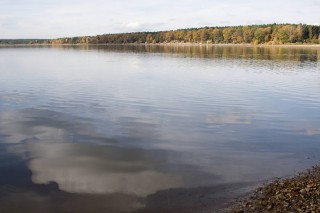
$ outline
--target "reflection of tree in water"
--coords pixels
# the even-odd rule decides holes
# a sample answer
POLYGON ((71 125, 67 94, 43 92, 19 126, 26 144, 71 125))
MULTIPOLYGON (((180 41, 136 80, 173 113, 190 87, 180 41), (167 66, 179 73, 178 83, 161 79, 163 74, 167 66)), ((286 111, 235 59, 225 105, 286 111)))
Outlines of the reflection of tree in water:
POLYGON ((124 45, 82 45, 80 46, 53 46, 56 48, 73 49, 73 48, 85 50, 94 50, 116 52, 146 53, 174 54, 187 57, 221 59, 238 59, 267 60, 288 61, 315 62, 320 60, 320 48, 296 47, 289 47, 273 46, 269 47, 249 46, 224 46, 188 45, 124 45))

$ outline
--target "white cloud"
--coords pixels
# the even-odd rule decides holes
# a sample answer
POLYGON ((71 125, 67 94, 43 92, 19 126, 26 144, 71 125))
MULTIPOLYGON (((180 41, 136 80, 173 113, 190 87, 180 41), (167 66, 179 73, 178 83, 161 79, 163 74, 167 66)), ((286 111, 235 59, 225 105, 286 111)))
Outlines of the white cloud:
POLYGON ((124 23, 124 26, 130 28, 137 28, 141 26, 141 23, 139 22, 131 22, 127 23, 124 23))

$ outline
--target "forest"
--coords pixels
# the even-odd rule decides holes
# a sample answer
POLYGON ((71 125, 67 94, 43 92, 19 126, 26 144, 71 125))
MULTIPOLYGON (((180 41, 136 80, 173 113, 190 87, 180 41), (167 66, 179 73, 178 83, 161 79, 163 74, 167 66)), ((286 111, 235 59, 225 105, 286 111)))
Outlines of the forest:
POLYGON ((75 37, 54 39, 50 41, 53 44, 118 44, 141 43, 148 43, 152 44, 163 43, 195 43, 218 44, 268 44, 272 45, 287 44, 320 44, 320 26, 301 24, 270 24, 268 25, 233 26, 227 27, 211 27, 197 28, 173 30, 169 31, 151 32, 136 32, 130 33, 108 34, 93 36, 75 37))
POLYGON ((270 45, 293 44, 320 44, 320 26, 301 24, 270 24, 266 25, 233 26, 219 27, 209 27, 199 28, 181 29, 168 31, 150 32, 135 32, 129 33, 107 34, 92 36, 71 37, 52 39, 27 39, 9 40, 0 39, 0 44, 135 44, 148 43, 148 44, 171 43, 184 43, 207 44, 266 44, 270 45))
POLYGON ((51 42, 51 40, 47 39, 0 39, 0 45, 3 44, 1 45, 5 45, 22 44, 50 44, 51 42))

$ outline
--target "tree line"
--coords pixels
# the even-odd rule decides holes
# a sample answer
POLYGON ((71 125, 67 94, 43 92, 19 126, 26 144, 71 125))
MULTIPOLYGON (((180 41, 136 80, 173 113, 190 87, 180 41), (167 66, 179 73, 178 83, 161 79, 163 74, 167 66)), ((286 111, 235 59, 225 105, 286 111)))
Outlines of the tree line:
POLYGON ((163 43, 197 43, 220 44, 269 44, 273 45, 294 43, 309 44, 320 44, 320 26, 301 24, 269 24, 267 25, 233 26, 229 27, 211 27, 197 28, 173 30, 169 31, 151 32, 138 32, 130 33, 108 34, 93 36, 89 36, 65 38, 54 39, 49 42, 53 44, 118 44, 141 43, 148 43, 152 44, 163 43))
POLYGON ((67 38, 49 39, 0 39, 0 44, 122 44, 147 43, 151 44, 164 43, 194 43, 217 44, 268 44, 272 45, 285 44, 320 44, 320 26, 301 24, 270 24, 266 25, 233 26, 227 27, 213 27, 195 28, 166 31, 152 32, 137 32, 129 33, 107 34, 93 36, 71 37, 67 38))
POLYGON ((50 44, 52 41, 48 39, 0 39, 0 45, 8 45, 19 44, 23 45, 28 44, 50 44))

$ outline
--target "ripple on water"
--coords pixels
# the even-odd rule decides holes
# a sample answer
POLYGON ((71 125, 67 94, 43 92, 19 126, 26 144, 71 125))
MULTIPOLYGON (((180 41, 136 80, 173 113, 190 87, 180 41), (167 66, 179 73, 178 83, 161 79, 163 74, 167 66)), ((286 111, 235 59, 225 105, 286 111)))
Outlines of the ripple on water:
MULTIPOLYGON (((0 177, 0 200, 0 206, 8 205, 7 199, 13 195, 11 187, 21 190, 16 203, 20 200, 30 205, 37 200, 45 200, 49 206, 63 197, 68 198, 65 202, 78 212, 75 203, 84 203, 92 209, 96 206, 117 211, 131 211, 144 206, 155 208, 154 203, 163 203, 166 197, 170 197, 174 207, 180 208, 185 201, 190 201, 190 207, 202 202, 206 205, 213 204, 209 201, 222 195, 230 198, 238 192, 243 193, 260 181, 280 176, 290 175, 318 161, 320 126, 319 64, 312 58, 319 50, 279 49, 214 47, 205 49, 198 47, 109 47, 90 47, 76 47, 9 49, 0 49, 0 62, 6 69, 0 71, 0 160, 0 172, 7 175, 0 177), (188 193, 203 197, 201 201, 187 198, 188 193), (31 201, 26 197, 31 194, 38 198, 31 201)), ((65 205, 55 207, 63 212, 65 205)))

